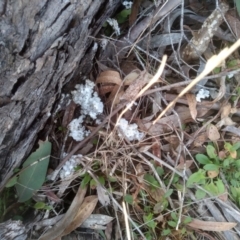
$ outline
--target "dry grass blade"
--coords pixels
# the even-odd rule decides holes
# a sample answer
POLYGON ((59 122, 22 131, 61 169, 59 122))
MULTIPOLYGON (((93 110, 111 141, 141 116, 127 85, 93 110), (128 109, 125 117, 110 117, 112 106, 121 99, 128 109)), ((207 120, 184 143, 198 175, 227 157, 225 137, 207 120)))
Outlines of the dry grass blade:
MULTIPOLYGON (((142 88, 140 92, 134 96, 132 100, 127 106, 121 113, 116 124, 117 125, 119 120, 120 120, 124 113, 129 109, 131 109, 131 108, 136 100, 137 99, 143 95, 143 93, 147 91, 153 84, 157 82, 162 74, 167 60, 167 56, 165 54, 162 59, 161 65, 156 73, 148 83, 147 85, 145 82, 146 86, 142 88)), ((147 73, 144 74, 148 77, 150 75, 147 73)))
POLYGON ((171 109, 178 100, 181 97, 185 94, 202 79, 206 76, 224 60, 232 54, 240 45, 240 38, 238 41, 233 44, 230 48, 226 48, 221 51, 218 55, 215 55, 208 60, 206 65, 202 73, 193 80, 187 87, 183 89, 179 95, 175 98, 175 100, 170 103, 166 108, 157 118, 153 123, 155 124, 169 109, 171 109))
POLYGON ((204 221, 196 219, 193 219, 190 223, 186 224, 190 227, 197 229, 199 229, 207 231, 217 231, 217 232, 221 231, 225 231, 230 230, 236 226, 237 224, 238 223, 228 222, 220 222, 204 221))

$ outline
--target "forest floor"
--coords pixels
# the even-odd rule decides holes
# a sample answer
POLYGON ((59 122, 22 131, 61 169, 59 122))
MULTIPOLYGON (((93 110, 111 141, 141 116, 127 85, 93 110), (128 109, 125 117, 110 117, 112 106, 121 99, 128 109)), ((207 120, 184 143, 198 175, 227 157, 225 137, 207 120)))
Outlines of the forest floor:
POLYGON ((149 1, 133 1, 133 5, 127 2, 105 24, 95 44, 99 44, 99 52, 94 61, 93 68, 90 76, 86 76, 71 91, 63 94, 54 118, 54 124, 50 123, 52 130, 47 141, 39 142, 39 148, 23 163, 27 171, 21 170, 17 177, 10 179, 0 204, 3 210, 2 219, 22 219, 35 216, 35 224, 32 228, 32 234, 43 234, 39 239, 62 239, 74 239, 85 234, 91 239, 227 239, 240 239, 240 95, 240 57, 237 49, 240 45, 240 20, 236 5, 221 3, 216 7, 216 1, 209 2, 193 0, 184 5, 179 1, 170 1, 158 6, 149 1), (5 206, 12 194, 12 185, 16 187, 19 203, 10 202, 13 207, 5 206), (32 171, 35 171, 43 177, 33 187, 32 171), (21 180, 22 186, 16 186, 21 180), (39 190, 36 194, 31 189, 39 190), (20 210, 16 212, 16 204, 20 210), (57 225, 48 229, 49 225, 57 225))

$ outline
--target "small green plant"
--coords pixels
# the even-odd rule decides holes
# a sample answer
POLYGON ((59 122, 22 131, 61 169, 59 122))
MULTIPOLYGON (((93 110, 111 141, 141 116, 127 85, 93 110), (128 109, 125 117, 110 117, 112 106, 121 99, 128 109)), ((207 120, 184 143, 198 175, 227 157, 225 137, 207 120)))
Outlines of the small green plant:
POLYGON ((23 168, 14 175, 16 176, 13 177, 7 182, 6 187, 10 187, 15 186, 17 193, 19 202, 24 202, 30 199, 35 191, 39 190, 42 186, 45 181, 48 166, 51 152, 51 144, 48 140, 44 142, 40 141, 39 144, 39 148, 29 156, 23 164, 23 168))
POLYGON ((196 159, 199 163, 201 168, 190 176, 187 182, 187 187, 192 187, 195 183, 203 188, 197 190, 195 194, 197 199, 201 199, 206 196, 206 192, 210 192, 214 196, 225 193, 225 187, 222 180, 220 179, 219 174, 221 171, 230 187, 231 195, 238 205, 240 202, 240 142, 232 144, 226 142, 224 145, 224 149, 219 154, 213 145, 209 144, 206 149, 207 154, 197 154, 196 159))

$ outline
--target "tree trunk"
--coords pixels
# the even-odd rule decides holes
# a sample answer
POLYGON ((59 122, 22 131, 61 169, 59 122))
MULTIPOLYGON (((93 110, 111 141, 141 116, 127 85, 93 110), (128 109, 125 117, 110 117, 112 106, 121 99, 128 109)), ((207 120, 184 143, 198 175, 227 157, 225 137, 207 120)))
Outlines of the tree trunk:
MULTIPOLYGON (((102 25, 110 16, 122 2, 119 0, 19 0, 1 0, 0 5, 0 193, 13 173, 14 168, 19 167, 22 161, 31 152, 32 148, 36 141, 38 133, 44 126, 51 115, 54 105, 59 98, 63 87, 69 82, 77 79, 81 82, 81 76, 87 75, 91 71, 92 61, 97 49, 93 42, 93 38, 97 35, 102 25)), ((8 235, 12 230, 7 227, 15 222, 5 222, 1 226, 8 235)), ((0 239, 9 239, 8 237, 3 235, 0 239)), ((13 229, 14 235, 17 229, 13 229)))
POLYGON ((1 0, 0 6, 0 108, 0 193, 13 171, 13 169, 19 166, 21 162, 30 152, 37 137, 38 132, 42 129, 50 116, 54 104, 58 98, 64 85, 68 82, 77 78, 80 80, 81 76, 87 74, 91 69, 91 61, 93 57, 93 38, 98 32, 102 24, 116 9, 120 5, 120 0, 37 0, 33 1, 27 0, 1 0))

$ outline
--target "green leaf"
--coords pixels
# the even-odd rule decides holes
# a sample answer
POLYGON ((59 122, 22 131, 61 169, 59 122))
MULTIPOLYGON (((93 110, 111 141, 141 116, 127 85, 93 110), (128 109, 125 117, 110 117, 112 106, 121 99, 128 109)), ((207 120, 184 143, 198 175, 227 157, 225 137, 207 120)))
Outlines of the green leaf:
POLYGON ((119 24, 126 22, 128 19, 129 14, 130 16, 131 10, 132 9, 125 9, 123 10, 119 13, 116 15, 116 19, 119 24))
POLYGON ((208 157, 206 155, 202 154, 197 154, 196 156, 196 160, 201 164, 205 164, 203 165, 207 164, 212 163, 208 157))
POLYGON ((44 209, 46 205, 44 202, 37 202, 34 206, 35 209, 44 209))
POLYGON ((218 171, 219 170, 219 166, 215 164, 206 164, 203 168, 208 171, 218 171))
POLYGON ((91 177, 87 172, 84 176, 84 177, 81 183, 81 188, 85 188, 90 181, 91 179, 91 177))
POLYGON ((98 181, 99 181, 101 185, 105 185, 105 178, 103 176, 99 176, 98 181))
POLYGON ((218 67, 213 70, 214 74, 216 74, 220 73, 221 69, 221 67, 218 67))
POLYGON ((7 182, 5 187, 8 188, 13 186, 16 185, 18 178, 18 176, 16 176, 12 177, 12 178, 7 181, 9 182, 7 182))
POLYGON ((195 194, 195 195, 198 200, 202 199, 206 197, 206 192, 200 189, 197 189, 196 193, 195 194))
POLYGON ((19 174, 18 182, 15 186, 17 191, 18 199, 19 202, 24 202, 30 199, 35 191, 39 190, 43 184, 45 180, 48 166, 51 152, 51 144, 48 140, 44 142, 39 142, 39 148, 29 156, 23 165, 23 169, 19 174))
POLYGON ((177 222, 173 221, 168 221, 168 225, 174 228, 177 226, 177 222))
POLYGON ((203 185, 204 189, 205 189, 210 192, 210 193, 214 195, 218 195, 218 189, 216 185, 212 182, 208 184, 207 183, 204 187, 203 185))
POLYGON ((126 194, 124 197, 125 202, 127 202, 127 203, 132 205, 133 203, 133 196, 129 194, 126 194))
POLYGON ((187 183, 187 187, 188 187, 194 184, 195 183, 197 183, 204 182, 202 181, 206 179, 205 173, 206 174, 204 170, 200 169, 199 168, 198 172, 194 173, 188 178, 187 183))
POLYGON ((146 214, 145 216, 144 214, 143 219, 147 226, 151 228, 153 231, 157 225, 157 224, 153 219, 153 214, 151 213, 146 216, 146 214))
POLYGON ((210 145, 208 145, 206 149, 207 151, 208 156, 212 159, 218 158, 217 157, 216 151, 214 147, 210 145))
POLYGON ((163 168, 158 166, 156 169, 157 172, 160 177, 164 175, 164 169, 163 168))
POLYGON ((221 179, 219 179, 215 182, 218 189, 218 192, 221 194, 225 192, 225 187, 221 179))
MULTIPOLYGON (((238 59, 234 59, 227 62, 227 68, 234 68, 234 69, 239 66, 239 60, 238 59)), ((239 0, 238 1, 239 3, 239 0)))
POLYGON ((162 236, 166 236, 170 234, 171 234, 171 230, 168 228, 166 229, 164 229, 161 234, 162 236))
POLYGON ((234 151, 239 149, 240 147, 240 142, 237 142, 233 144, 232 149, 234 151))
POLYGON ((173 189, 168 189, 166 193, 164 195, 165 199, 166 198, 170 197, 173 192, 173 189))
POLYGON ((224 145, 224 148, 230 152, 232 151, 232 147, 233 147, 230 143, 226 142, 224 145))
POLYGON ((176 213, 177 212, 171 212, 171 215, 170 213, 172 220, 177 221, 178 221, 178 217, 176 213))
POLYGON ((156 188, 160 187, 160 186, 157 180, 150 174, 145 174, 144 176, 144 180, 154 188, 156 188))
POLYGON ((91 189, 95 189, 97 186, 97 181, 96 183, 95 179, 91 179, 90 183, 90 187, 91 189))
POLYGON ((186 218, 185 216, 183 223, 186 224, 190 223, 192 220, 193 219, 189 216, 187 216, 186 218))

